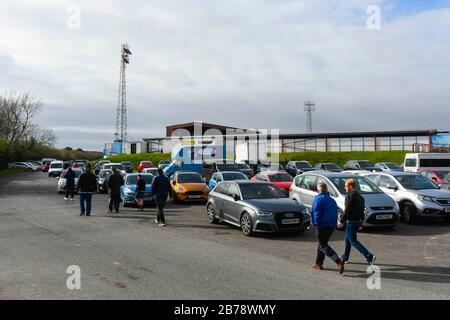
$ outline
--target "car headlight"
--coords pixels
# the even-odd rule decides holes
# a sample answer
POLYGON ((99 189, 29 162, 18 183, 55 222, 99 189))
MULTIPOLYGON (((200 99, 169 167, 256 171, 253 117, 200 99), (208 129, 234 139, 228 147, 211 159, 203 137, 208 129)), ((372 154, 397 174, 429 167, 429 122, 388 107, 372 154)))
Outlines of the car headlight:
POLYGON ((209 192, 212 190, 207 186, 205 186, 204 191, 205 192, 209 192))
POLYGON ((176 191, 181 192, 185 191, 184 190, 184 188, 180 186, 177 186, 176 189, 176 191))
POLYGON ((417 194, 415 195, 419 200, 426 201, 434 202, 434 198, 429 196, 419 195, 421 194, 417 194))
POLYGON ((258 211, 255 213, 259 216, 271 216, 274 214, 271 212, 262 211, 258 211))
POLYGON ((395 210, 400 210, 399 204, 395 201, 394 202, 394 206, 395 210))

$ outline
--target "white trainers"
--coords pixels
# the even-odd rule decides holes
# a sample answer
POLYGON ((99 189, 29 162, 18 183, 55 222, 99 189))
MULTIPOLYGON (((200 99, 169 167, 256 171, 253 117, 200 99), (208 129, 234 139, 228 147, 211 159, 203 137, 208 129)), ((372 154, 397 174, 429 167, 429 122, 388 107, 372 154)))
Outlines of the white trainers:
POLYGON ((159 224, 158 220, 156 219, 153 221, 157 224, 159 224))
POLYGON ((66 197, 64 197, 64 200, 67 201, 69 199, 66 197))
POLYGON ((73 198, 70 198, 70 201, 73 201, 73 198))
POLYGON ((159 226, 162 227, 166 225, 164 223, 160 223, 159 226))

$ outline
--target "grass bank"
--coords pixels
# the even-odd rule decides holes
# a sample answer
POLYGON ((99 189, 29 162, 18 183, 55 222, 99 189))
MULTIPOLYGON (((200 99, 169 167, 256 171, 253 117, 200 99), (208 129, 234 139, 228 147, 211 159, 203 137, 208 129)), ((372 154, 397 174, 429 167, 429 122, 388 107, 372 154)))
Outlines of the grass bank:
POLYGON ((9 175, 14 174, 16 174, 26 172, 25 170, 21 169, 3 169, 5 170, 0 170, 0 177, 9 175))

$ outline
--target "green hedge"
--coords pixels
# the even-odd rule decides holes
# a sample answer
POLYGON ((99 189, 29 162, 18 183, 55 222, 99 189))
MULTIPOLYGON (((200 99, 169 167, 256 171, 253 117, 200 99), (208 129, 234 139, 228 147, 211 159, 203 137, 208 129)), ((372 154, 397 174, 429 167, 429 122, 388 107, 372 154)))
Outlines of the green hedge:
POLYGON ((122 155, 113 156, 105 159, 109 160, 114 163, 119 163, 125 161, 129 161, 132 163, 134 170, 137 170, 137 166, 139 165, 140 161, 151 161, 155 167, 156 166, 158 165, 159 161, 164 160, 171 160, 171 155, 169 154, 155 153, 148 153, 144 154, 140 154, 122 155))
POLYGON ((26 172, 25 170, 21 169, 6 169, 4 170, 0 170, 0 177, 9 175, 14 174, 26 172))
POLYGON ((307 152, 285 153, 279 154, 279 162, 283 164, 293 160, 305 160, 310 162, 313 166, 317 163, 331 162, 337 164, 342 167, 348 160, 367 160, 373 163, 382 162, 392 162, 400 164, 403 163, 405 155, 408 151, 378 151, 376 152, 307 152))

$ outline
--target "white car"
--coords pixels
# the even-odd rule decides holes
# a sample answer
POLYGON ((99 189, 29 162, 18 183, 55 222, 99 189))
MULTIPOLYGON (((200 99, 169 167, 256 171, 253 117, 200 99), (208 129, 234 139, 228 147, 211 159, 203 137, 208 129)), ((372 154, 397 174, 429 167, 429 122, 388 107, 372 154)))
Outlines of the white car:
MULTIPOLYGON (((58 193, 62 193, 65 192, 66 188, 66 185, 67 181, 65 177, 67 173, 67 170, 64 170, 60 176, 58 182, 58 193)), ((73 169, 73 170, 75 174, 75 188, 76 186, 79 178, 82 172, 82 170, 78 169, 73 169)))
POLYGON ((22 169, 26 170, 30 172, 36 172, 38 171, 38 167, 36 165, 26 162, 15 162, 13 163, 8 164, 9 169, 10 168, 13 168, 22 169))
POLYGON ((50 177, 59 177, 62 173, 64 169, 63 168, 64 166, 63 161, 52 161, 49 166, 48 175, 50 177))
POLYGON ((406 223, 414 224, 418 217, 433 218, 439 218, 450 219, 450 191, 445 189, 439 189, 439 187, 427 178, 417 173, 397 172, 395 173, 375 173, 361 174, 366 178, 371 181, 399 204, 401 211, 401 216, 406 223))

